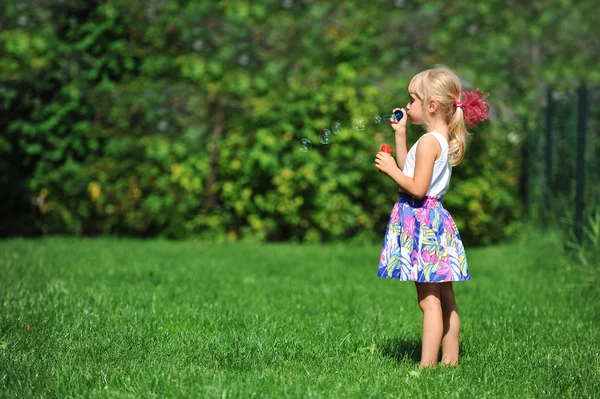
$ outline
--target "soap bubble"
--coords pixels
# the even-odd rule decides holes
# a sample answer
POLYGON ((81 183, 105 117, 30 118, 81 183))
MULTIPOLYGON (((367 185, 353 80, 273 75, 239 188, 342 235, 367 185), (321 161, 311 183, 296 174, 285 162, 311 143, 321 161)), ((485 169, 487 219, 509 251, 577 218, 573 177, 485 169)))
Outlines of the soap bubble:
POLYGON ((193 46, 194 50, 199 51, 203 50, 204 44, 203 40, 197 39, 199 40, 194 41, 193 46))
POLYGON ((168 122, 164 120, 161 120, 158 125, 157 127, 159 131, 163 132, 167 131, 167 130, 169 126, 168 122))
POLYGON ((353 119, 352 122, 353 129, 358 131, 361 130, 365 130, 365 126, 366 127, 364 118, 355 118, 357 119, 353 119))
POLYGON ((238 59, 238 64, 244 66, 248 65, 250 58, 248 55, 244 54, 242 54, 238 59))
POLYGON ((302 152, 308 152, 312 146, 312 145, 311 141, 307 138, 301 138, 298 143, 299 147, 299 150, 302 152))
POLYGON ((340 132, 341 127, 341 123, 339 121, 335 121, 333 124, 332 128, 332 132, 335 134, 339 134, 340 132))
POLYGON ((373 121, 377 124, 378 124, 382 121, 382 117, 378 115, 376 115, 373 117, 373 121))
POLYGON ((332 132, 328 129, 323 129, 320 133, 319 137, 322 144, 329 144, 331 140, 331 138, 332 132))

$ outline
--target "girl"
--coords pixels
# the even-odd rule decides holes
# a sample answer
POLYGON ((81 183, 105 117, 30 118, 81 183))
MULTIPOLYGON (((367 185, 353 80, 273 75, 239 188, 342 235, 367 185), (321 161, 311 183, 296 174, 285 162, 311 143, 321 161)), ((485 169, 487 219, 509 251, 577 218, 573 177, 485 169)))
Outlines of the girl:
POLYGON ((423 314, 423 336, 420 368, 437 366, 440 342, 442 346, 442 364, 454 365, 458 362, 460 321, 451 282, 469 280, 470 276, 465 253, 459 232, 450 214, 442 207, 442 197, 448 189, 453 166, 458 164, 463 158, 466 146, 467 133, 465 125, 471 127, 488 118, 488 105, 484 100, 487 96, 478 89, 468 92, 461 89, 461 83, 455 72, 443 65, 422 72, 413 77, 408 86, 410 100, 404 112, 414 124, 425 125, 427 130, 408 152, 406 140, 406 117, 397 121, 390 119, 396 138, 396 161, 388 154, 381 152, 376 155, 375 166, 394 180, 400 188, 399 198, 392 211, 385 235, 378 273, 378 277, 415 281, 419 304, 423 314))

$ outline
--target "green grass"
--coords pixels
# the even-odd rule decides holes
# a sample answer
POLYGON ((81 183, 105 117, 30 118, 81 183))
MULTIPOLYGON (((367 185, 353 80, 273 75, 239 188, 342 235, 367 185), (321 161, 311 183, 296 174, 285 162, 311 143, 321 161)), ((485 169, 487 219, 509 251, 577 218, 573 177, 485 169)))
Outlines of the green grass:
POLYGON ((560 260, 562 254, 554 238, 480 249, 466 249, 473 280, 454 285, 462 323, 460 366, 456 368, 418 371, 422 319, 413 284, 376 278, 379 247, 230 244, 226 245, 204 245, 176 242, 105 239, 50 238, 38 240, 0 240, 0 398, 63 398, 318 397, 545 398, 594 397, 600 393, 600 325, 597 311, 598 299, 587 294, 574 269, 568 271, 560 260))

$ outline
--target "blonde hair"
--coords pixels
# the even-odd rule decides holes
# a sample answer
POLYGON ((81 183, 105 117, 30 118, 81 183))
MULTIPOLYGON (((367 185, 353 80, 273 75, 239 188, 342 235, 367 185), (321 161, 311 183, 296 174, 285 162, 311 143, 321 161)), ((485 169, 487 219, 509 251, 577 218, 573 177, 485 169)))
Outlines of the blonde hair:
POLYGON ((463 159, 466 148, 468 134, 464 116, 464 111, 462 107, 456 107, 456 102, 460 100, 460 96, 462 89, 462 84, 457 74, 451 69, 445 66, 440 65, 422 72, 414 76, 409 83, 408 88, 409 93, 415 94, 421 102, 423 107, 423 115, 427 115, 426 109, 426 105, 430 99, 435 99, 440 105, 440 112, 449 128, 450 141, 449 142, 449 161, 454 166, 458 165, 463 159))

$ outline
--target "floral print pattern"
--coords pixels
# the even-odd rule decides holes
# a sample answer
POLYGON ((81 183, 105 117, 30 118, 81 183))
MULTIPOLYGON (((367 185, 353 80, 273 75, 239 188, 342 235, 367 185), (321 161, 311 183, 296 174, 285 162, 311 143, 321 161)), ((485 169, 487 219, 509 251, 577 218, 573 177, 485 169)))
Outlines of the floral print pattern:
POLYGON ((449 212, 442 207, 442 197, 426 197, 419 200, 401 192, 398 202, 394 205, 386 231, 378 269, 378 277, 431 283, 469 280, 470 276, 463 244, 457 228, 449 212))

